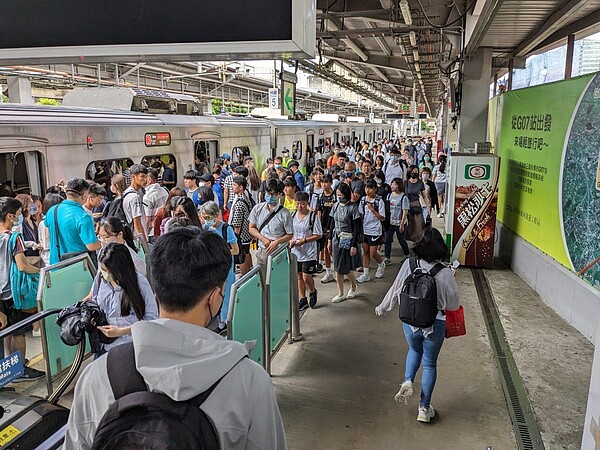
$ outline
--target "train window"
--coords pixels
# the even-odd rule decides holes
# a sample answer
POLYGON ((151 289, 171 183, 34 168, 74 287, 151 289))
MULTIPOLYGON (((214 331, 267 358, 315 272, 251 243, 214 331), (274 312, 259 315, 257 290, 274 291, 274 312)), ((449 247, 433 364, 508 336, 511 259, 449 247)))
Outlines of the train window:
POLYGON ((301 161, 301 160, 303 153, 303 145, 301 141, 294 141, 292 145, 292 157, 294 160, 301 161))
POLYGON ((148 155, 141 159, 141 164, 149 168, 157 169, 158 173, 158 180, 161 185, 168 188, 176 186, 177 174, 177 165, 175 156, 171 154, 162 154, 160 155, 148 155))
POLYGON ((327 151, 329 151, 331 147, 331 138, 327 137, 325 140, 325 149, 326 147, 327 151))
POLYGON ((231 162, 236 162, 242 164, 243 164, 243 160, 246 156, 250 156, 250 151, 249 147, 245 146, 241 146, 239 147, 234 147, 232 150, 231 155, 232 159, 231 162))
POLYGON ((337 145, 339 142, 339 132, 334 132, 333 139, 334 145, 337 145))
POLYGON ((373 134, 370 132, 369 131, 368 138, 368 143, 372 143, 373 141, 373 134))
POLYGON ((133 165, 134 161, 130 158, 123 158, 119 159, 93 161, 88 164, 85 171, 85 179, 93 181, 104 186, 108 190, 110 187, 110 181, 113 175, 122 174, 126 177, 126 182, 128 177, 127 173, 124 173, 127 169, 133 165))
POLYGON ((323 138, 319 138, 318 142, 318 146, 321 147, 323 147, 325 144, 325 140, 323 138))
POLYGON ((219 144, 217 140, 211 140, 207 141, 194 141, 194 160, 195 170, 201 171, 205 171, 204 168, 207 167, 211 169, 214 162, 219 155, 219 144))
POLYGON ((43 171, 42 154, 37 151, 24 151, 18 152, 4 153, 0 154, 0 184, 5 184, 18 194, 23 193, 34 194, 43 196, 46 186, 46 181, 43 176, 43 171))

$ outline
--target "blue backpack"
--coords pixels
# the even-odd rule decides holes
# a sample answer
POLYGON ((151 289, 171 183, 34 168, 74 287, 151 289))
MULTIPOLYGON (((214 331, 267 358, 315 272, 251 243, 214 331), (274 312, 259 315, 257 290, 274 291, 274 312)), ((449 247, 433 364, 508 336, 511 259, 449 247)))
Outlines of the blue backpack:
POLYGON ((10 272, 11 288, 13 298, 14 308, 18 310, 25 310, 37 307, 37 293, 39 281, 39 274, 32 274, 23 272, 18 269, 14 256, 14 251, 17 244, 17 240, 21 233, 12 232, 10 236, 9 247, 12 256, 12 260, 10 272))

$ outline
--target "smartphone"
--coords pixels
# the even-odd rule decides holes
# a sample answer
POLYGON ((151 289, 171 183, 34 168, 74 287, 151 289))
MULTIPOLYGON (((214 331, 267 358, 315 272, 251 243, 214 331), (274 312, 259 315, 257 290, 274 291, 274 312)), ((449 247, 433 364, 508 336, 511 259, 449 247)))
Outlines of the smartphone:
POLYGON ((455 260, 455 262, 454 260, 450 266, 453 270, 455 270, 460 266, 460 262, 457 260, 455 260))

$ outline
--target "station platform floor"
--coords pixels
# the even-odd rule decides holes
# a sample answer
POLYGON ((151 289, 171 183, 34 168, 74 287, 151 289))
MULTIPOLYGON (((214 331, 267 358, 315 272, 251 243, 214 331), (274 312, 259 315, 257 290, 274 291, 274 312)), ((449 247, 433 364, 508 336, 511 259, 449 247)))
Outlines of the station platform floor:
MULTIPOLYGON (((306 312, 301 321, 302 341, 284 345, 272 363, 272 375, 290 449, 462 449, 516 449, 517 444, 470 268, 460 268, 456 275, 467 324, 467 335, 445 340, 438 362, 438 377, 432 400, 438 416, 428 425, 416 421, 420 386, 420 370, 415 385, 415 392, 407 405, 396 403, 394 397, 404 376, 405 357, 408 349, 396 309, 382 317, 376 317, 374 311, 392 283, 400 267, 400 258, 395 252, 383 278, 360 285, 357 298, 337 304, 330 303, 337 290, 334 282, 324 285, 318 282, 319 300, 317 307, 306 312)), ((556 314, 543 300, 509 269, 499 267, 485 272, 511 348, 534 411, 546 449, 580 449, 594 348, 590 343, 556 314)))
MULTIPOLYGON (((302 341, 283 345, 272 364, 272 377, 285 426, 288 446, 291 450, 344 449, 404 449, 423 448, 437 450, 513 449, 518 448, 471 270, 461 267, 456 275, 467 324, 467 336, 445 340, 438 362, 438 377, 432 400, 438 416, 429 424, 416 422, 421 372, 417 375, 414 394, 407 405, 395 403, 394 397, 403 379, 407 346, 396 309, 382 317, 376 317, 374 311, 392 283, 400 267, 400 259, 396 243, 392 256, 392 265, 387 267, 383 278, 359 285, 358 297, 338 304, 330 303, 336 292, 335 283, 319 284, 322 274, 315 276, 319 297, 317 308, 306 310, 301 320, 302 341)), ((546 449, 580 449, 594 349, 592 344, 556 314, 528 285, 509 269, 499 265, 493 270, 486 270, 485 274, 509 344, 536 418, 546 449)), ((27 337, 27 354, 36 368, 42 369, 40 338, 27 337)), ((43 380, 12 384, 20 392, 43 396, 47 394, 43 380)), ((61 398, 60 403, 69 408, 72 401, 73 383, 61 398)), ((434 217, 434 225, 441 227, 441 220, 434 217)))

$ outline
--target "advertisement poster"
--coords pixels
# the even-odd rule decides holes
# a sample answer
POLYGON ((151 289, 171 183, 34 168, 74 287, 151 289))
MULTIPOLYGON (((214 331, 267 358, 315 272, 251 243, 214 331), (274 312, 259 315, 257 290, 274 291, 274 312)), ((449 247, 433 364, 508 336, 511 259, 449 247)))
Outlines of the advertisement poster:
POLYGON ((499 185, 498 220, 532 244, 578 274, 595 287, 600 289, 600 161, 600 78, 596 73, 565 81, 509 92, 492 99, 494 106, 490 111, 490 134, 495 143, 495 151, 502 159, 499 185))
POLYGON ((492 268, 493 264, 494 242, 498 193, 497 187, 499 160, 495 155, 470 155, 453 154, 451 160, 451 181, 449 187, 453 192, 448 196, 453 205, 451 221, 452 227, 452 258, 457 260, 464 266, 492 268))

